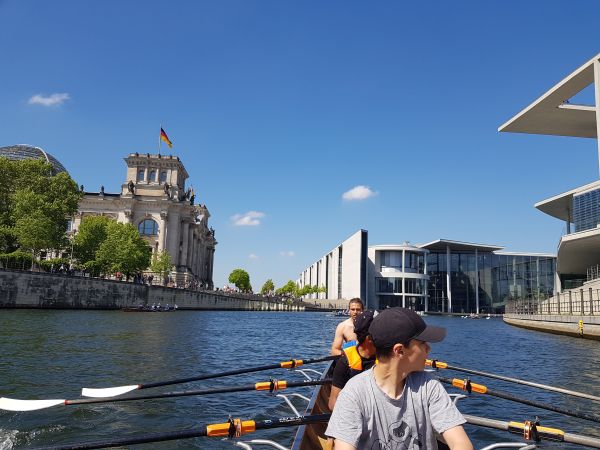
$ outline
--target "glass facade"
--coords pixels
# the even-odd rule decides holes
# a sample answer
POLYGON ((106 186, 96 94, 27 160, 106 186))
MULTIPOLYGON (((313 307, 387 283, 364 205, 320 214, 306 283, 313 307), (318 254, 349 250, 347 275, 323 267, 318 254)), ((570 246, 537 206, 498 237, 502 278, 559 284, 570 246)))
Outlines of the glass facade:
POLYGON ((5 157, 12 160, 39 159, 43 159, 52 165, 54 175, 61 172, 66 172, 66 170, 62 164, 54 157, 40 148, 22 144, 4 147, 0 147, 0 157, 5 157))
POLYGON ((573 220, 576 232, 593 229, 595 229, 600 222, 600 189, 590 191, 581 194, 573 196, 573 220))
MULTIPOLYGON (((553 295, 556 258, 549 256, 498 254, 489 252, 477 252, 477 262, 475 252, 452 252, 450 256, 450 289, 452 302, 452 313, 470 313, 476 311, 476 288, 479 291, 479 313, 502 312, 508 300, 518 298, 546 298, 553 295)), ((427 256, 428 272, 430 279, 428 286, 429 300, 429 310, 434 311, 447 312, 447 257, 446 252, 433 251, 427 256)))

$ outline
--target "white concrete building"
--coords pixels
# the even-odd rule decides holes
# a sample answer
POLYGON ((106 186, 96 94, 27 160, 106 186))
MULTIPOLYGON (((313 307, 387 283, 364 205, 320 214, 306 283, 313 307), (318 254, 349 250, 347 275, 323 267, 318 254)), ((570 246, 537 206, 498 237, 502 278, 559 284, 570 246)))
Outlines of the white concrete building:
MULTIPOLYGON (((600 127, 600 53, 577 69, 500 127, 498 131, 507 132, 591 138, 597 140, 598 162, 600 169, 600 142, 598 138, 600 127), (580 104, 573 98, 583 90, 592 85, 595 99, 594 105, 580 104)), ((600 181, 595 181, 541 201, 535 204, 536 209, 566 222, 566 234, 562 236, 558 244, 555 285, 556 292, 560 293, 567 289, 579 288, 585 283, 600 279, 600 181)))

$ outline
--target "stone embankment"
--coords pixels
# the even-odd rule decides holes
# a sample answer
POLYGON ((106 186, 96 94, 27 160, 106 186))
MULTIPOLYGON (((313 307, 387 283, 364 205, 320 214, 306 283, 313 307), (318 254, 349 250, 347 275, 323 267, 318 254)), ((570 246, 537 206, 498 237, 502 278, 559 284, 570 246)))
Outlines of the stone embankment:
POLYGON ((118 309, 140 305, 165 304, 176 305, 181 309, 198 310, 242 310, 265 311, 301 311, 305 309, 304 304, 265 298, 261 296, 215 291, 196 291, 153 286, 94 278, 65 276, 54 274, 0 270, 0 308, 80 309, 118 309))
POLYGON ((538 331, 596 340, 600 340, 600 317, 594 317, 582 315, 555 315, 539 314, 535 315, 511 314, 505 314, 503 318, 504 322, 511 325, 538 331))

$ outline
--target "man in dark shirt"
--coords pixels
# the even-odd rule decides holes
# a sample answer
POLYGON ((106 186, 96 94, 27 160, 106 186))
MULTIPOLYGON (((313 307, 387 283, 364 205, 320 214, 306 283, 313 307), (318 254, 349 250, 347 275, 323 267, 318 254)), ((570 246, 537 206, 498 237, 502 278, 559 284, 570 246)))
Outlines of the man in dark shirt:
POLYGON ((358 315, 354 320, 354 331, 357 337, 357 341, 350 341, 342 346, 343 354, 338 360, 332 376, 332 386, 328 406, 332 411, 339 394, 350 378, 372 367, 375 362, 375 349, 371 337, 368 332, 370 324, 377 313, 376 311, 366 311, 358 315))

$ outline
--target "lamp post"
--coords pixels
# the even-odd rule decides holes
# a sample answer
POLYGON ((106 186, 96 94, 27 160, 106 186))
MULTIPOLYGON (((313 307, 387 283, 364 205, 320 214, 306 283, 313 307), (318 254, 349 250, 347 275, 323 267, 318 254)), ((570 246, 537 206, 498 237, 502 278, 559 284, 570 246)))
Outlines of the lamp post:
POLYGON ((74 229, 72 230, 71 239, 71 246, 70 259, 69 270, 72 270, 73 268, 73 256, 74 238, 77 231, 78 230, 74 229))

